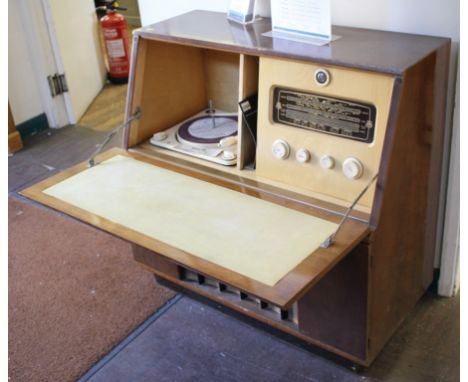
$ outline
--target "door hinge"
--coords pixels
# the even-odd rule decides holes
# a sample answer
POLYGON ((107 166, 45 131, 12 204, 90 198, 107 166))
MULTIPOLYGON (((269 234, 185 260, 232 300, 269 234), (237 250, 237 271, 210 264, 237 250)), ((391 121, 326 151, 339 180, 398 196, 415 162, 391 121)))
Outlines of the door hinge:
POLYGON ((49 75, 47 78, 49 85, 52 97, 68 92, 68 87, 65 74, 57 74, 53 75, 49 75))

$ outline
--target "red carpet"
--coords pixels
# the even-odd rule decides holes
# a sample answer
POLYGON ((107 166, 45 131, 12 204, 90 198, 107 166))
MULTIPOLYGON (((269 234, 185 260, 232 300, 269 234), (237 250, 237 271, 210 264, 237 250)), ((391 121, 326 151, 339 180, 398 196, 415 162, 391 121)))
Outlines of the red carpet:
POLYGON ((10 381, 73 381, 78 378, 172 296, 172 292, 156 284, 152 275, 138 266, 133 260, 129 244, 98 230, 52 211, 38 207, 10 198, 9 203, 9 371, 10 381))

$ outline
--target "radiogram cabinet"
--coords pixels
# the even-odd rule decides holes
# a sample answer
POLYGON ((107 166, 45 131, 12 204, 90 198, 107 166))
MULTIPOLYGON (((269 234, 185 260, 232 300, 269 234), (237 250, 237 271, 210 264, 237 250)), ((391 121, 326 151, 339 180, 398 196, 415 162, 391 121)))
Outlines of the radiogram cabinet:
POLYGON ((369 365, 432 281, 441 169, 450 40, 442 38, 339 27, 333 30, 341 38, 323 47, 264 36, 271 28, 270 20, 264 18, 246 27, 228 21, 223 13, 196 11, 134 31, 133 47, 123 147, 99 154, 93 167, 85 162, 25 190, 23 194, 133 243, 134 259, 165 283, 195 293, 268 325, 361 365, 369 365), (156 146, 152 142, 167 139, 170 128, 205 113, 214 114, 213 108, 224 111, 238 132, 225 149, 221 142, 207 150, 197 146, 193 156, 177 150, 156 146), (255 99, 253 122, 243 117, 245 99, 255 99), (206 159, 197 152, 232 161, 227 165, 206 159))

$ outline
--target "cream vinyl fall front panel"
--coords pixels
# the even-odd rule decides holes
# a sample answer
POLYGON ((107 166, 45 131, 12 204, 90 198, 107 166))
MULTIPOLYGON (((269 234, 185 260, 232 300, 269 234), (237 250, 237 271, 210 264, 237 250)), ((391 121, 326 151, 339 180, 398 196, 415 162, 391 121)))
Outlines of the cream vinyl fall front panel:
POLYGON ((92 168, 87 169, 45 190, 44 193, 99 216, 221 266, 273 287, 278 281, 315 250, 337 228, 337 224, 197 179, 166 170, 125 156, 117 155, 92 168))

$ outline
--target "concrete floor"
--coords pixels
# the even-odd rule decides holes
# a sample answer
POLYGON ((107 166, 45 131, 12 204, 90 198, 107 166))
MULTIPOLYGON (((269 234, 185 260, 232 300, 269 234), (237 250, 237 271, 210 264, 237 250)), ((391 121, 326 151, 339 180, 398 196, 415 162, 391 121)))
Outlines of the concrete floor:
MULTIPOLYGON (((325 358, 313 349, 306 350, 253 327, 224 312, 180 295, 154 315, 85 375, 82 380, 97 381, 190 381, 196 378, 211 381, 356 381, 360 380, 416 382, 421 381, 459 381, 459 296, 452 299, 440 298, 428 292, 419 303, 370 368, 357 373, 325 358)), ((105 133, 77 126, 56 130, 48 130, 25 141, 25 149, 9 158, 9 196, 18 197, 17 192, 25 187, 87 158, 104 138, 105 133)), ((109 146, 118 146, 121 139, 117 136, 109 146)))

